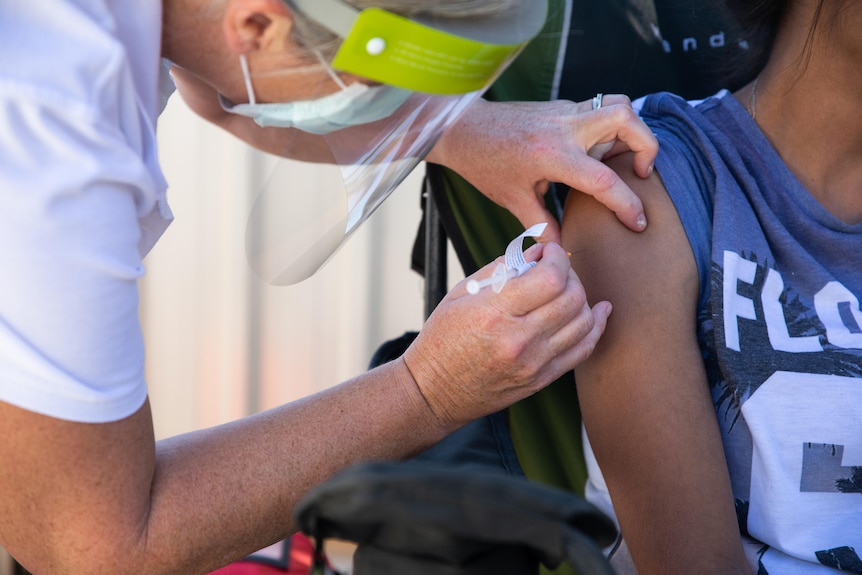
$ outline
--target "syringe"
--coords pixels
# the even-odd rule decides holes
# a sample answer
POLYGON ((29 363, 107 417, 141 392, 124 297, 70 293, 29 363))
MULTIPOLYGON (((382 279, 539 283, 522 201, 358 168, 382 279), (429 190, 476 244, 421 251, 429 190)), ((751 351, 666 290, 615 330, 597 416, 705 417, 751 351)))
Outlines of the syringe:
POLYGON ((529 269, 536 265, 536 261, 528 262, 524 261, 522 246, 523 239, 527 237, 537 237, 543 232, 548 224, 542 223, 533 226, 511 241, 507 247, 505 255, 505 263, 499 263, 490 277, 483 280, 470 279, 465 287, 470 295, 478 294, 481 289, 488 286, 492 286, 494 292, 499 293, 508 280, 519 276, 529 269))
POLYGON ((508 268, 502 263, 498 264, 491 277, 481 280, 469 280, 466 287, 469 294, 474 295, 478 293, 483 287, 492 286, 494 292, 499 293, 508 280, 518 276, 528 269, 534 266, 536 262, 530 262, 522 268, 508 268))

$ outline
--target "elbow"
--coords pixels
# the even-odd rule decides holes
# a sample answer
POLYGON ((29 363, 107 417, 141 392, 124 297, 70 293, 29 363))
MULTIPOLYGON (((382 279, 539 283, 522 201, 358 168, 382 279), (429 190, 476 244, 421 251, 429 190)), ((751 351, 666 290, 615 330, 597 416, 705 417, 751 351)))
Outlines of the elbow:
POLYGON ((8 547, 10 553, 23 568, 35 575, 45 574, 56 575, 167 575, 172 572, 156 565, 146 551, 146 545, 115 533, 99 537, 79 537, 73 524, 69 529, 63 529, 53 533, 45 533, 37 545, 28 544, 19 549, 12 545, 8 547))

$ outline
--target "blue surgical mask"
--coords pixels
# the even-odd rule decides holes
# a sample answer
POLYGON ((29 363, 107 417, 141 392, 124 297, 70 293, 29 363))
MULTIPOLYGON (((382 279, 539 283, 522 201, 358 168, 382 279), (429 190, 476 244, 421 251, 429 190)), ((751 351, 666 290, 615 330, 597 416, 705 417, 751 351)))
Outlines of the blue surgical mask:
POLYGON ((278 103, 256 103, 246 60, 244 55, 240 55, 240 61, 250 103, 235 105, 220 95, 220 102, 225 111, 249 117, 262 127, 275 127, 294 128, 307 132, 320 135, 326 134, 349 127, 373 122, 390 116, 410 97, 411 91, 386 85, 368 86, 358 81, 348 86, 325 64, 327 71, 340 88, 338 92, 316 99, 278 103))

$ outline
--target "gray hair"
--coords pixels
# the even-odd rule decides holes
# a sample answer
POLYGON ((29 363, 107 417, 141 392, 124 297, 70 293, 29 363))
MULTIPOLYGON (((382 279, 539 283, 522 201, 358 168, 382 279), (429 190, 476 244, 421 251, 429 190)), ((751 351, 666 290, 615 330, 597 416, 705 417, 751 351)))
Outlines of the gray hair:
MULTIPOLYGON (((423 15, 445 18, 461 18, 480 17, 503 13, 518 5, 523 0, 345 0, 345 2, 359 9, 372 8, 380 8, 407 17, 423 15)), ((298 44, 306 48, 315 50, 327 58, 332 57, 337 49, 341 39, 316 22, 305 16, 297 9, 293 7, 290 0, 285 0, 294 10, 294 37, 298 44)))

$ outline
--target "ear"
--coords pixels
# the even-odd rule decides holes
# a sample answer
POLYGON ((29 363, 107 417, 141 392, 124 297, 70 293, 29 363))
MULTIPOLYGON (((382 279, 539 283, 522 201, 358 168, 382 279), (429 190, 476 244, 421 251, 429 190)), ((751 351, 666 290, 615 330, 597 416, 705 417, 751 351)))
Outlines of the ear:
POLYGON ((283 0, 227 0, 223 23, 223 29, 229 48, 237 54, 244 54, 269 48, 275 42, 282 44, 288 39, 293 22, 292 12, 283 0))

